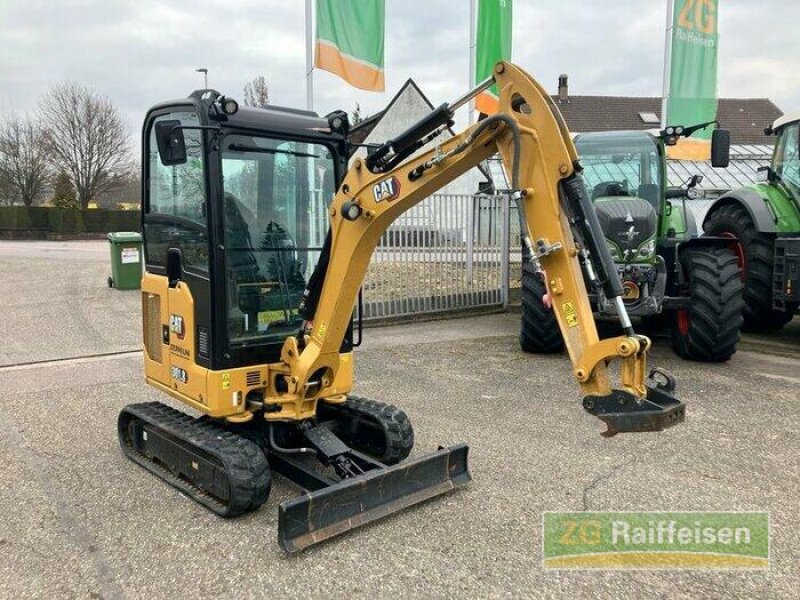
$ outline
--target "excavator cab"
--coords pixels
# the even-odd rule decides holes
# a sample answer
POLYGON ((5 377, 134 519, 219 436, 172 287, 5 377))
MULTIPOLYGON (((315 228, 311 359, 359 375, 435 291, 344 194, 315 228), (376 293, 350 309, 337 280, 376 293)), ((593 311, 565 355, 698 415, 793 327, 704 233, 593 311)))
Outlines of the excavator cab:
MULTIPOLYGON (((275 108, 267 110, 244 107, 229 115, 214 109, 221 94, 206 90, 193 93, 187 100, 162 104, 149 111, 143 131, 144 165, 143 216, 148 274, 186 282, 192 294, 196 348, 186 348, 202 367, 216 370, 278 361, 284 338, 300 330, 299 302, 320 255, 329 226, 328 208, 346 168, 347 150, 344 130, 331 128, 330 119, 343 126, 347 123, 338 113, 328 120, 309 112, 275 108)), ((349 335, 343 345, 350 346, 349 335)))

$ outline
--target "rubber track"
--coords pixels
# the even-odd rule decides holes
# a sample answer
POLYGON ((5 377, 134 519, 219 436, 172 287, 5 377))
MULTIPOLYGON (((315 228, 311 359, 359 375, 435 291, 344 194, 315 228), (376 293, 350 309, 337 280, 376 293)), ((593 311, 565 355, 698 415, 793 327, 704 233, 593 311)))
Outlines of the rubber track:
POLYGON ((520 346, 523 351, 529 353, 555 353, 560 352, 565 348, 561 332, 552 309, 545 306, 542 302, 542 298, 546 291, 544 284, 539 278, 532 263, 526 262, 522 266, 521 315, 520 346))
POLYGON ((265 454, 255 443, 226 429, 215 422, 205 419, 196 419, 158 402, 133 404, 124 408, 119 417, 119 439, 124 453, 131 459, 220 516, 230 518, 257 509, 267 500, 271 486, 271 474, 265 454), (211 456, 224 468, 230 487, 230 501, 224 503, 184 479, 178 477, 166 468, 151 461, 132 447, 125 424, 128 420, 127 415, 158 429, 166 434, 191 445, 211 456))
POLYGON ((673 346, 679 355, 690 360, 720 362, 728 360, 736 351, 743 319, 742 314, 744 303, 742 292, 743 286, 736 256, 732 250, 722 247, 709 247, 690 250, 685 260, 684 266, 688 272, 691 297, 688 305, 689 327, 686 335, 681 335, 677 322, 677 310, 674 317, 672 329, 673 346))
POLYGON ((736 204, 725 204, 709 215, 705 230, 712 235, 718 235, 724 233, 734 233, 744 248, 745 254, 744 327, 745 331, 759 331, 779 329, 793 318, 793 310, 782 312, 772 310, 774 246, 774 236, 758 232, 747 210, 736 204))
MULTIPOLYGON (((331 405, 332 411, 346 417, 363 417, 378 424, 383 431, 386 447, 383 453, 375 457, 383 463, 389 465, 395 465, 409 456, 414 444, 414 431, 409 418, 403 410, 394 405, 372 400, 357 396, 350 395, 343 405, 331 405)), ((355 440, 344 439, 348 436, 342 436, 345 441, 357 450, 372 454, 365 449, 359 448, 355 440)))

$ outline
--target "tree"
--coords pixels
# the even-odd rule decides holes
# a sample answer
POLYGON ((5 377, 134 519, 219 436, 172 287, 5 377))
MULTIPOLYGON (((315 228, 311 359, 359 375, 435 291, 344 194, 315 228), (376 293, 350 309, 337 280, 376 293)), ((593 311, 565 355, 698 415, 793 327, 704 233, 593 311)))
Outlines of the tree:
POLYGON ((60 171, 54 180, 52 203, 54 207, 75 209, 80 208, 70 176, 66 171, 60 171))
POLYGON ((0 168, 0 206, 12 205, 14 194, 11 184, 9 176, 1 166, 0 168))
POLYGON ((351 113, 350 118, 351 126, 356 125, 364 120, 361 114, 360 104, 356 102, 354 110, 351 113))
POLYGON ((125 179, 130 162, 129 137, 119 112, 109 99, 88 88, 75 83, 67 82, 52 87, 43 99, 40 108, 43 122, 48 124, 46 139, 47 147, 56 166, 70 175, 74 186, 80 208, 85 209, 97 195, 112 189, 125 179))
POLYGON ((7 190, 14 199, 22 200, 26 206, 30 206, 44 193, 51 176, 49 158, 44 141, 43 128, 28 117, 20 117, 12 115, 5 120, 0 128, 0 167, 7 190))
POLYGON ((128 175, 118 186, 113 189, 98 195, 94 200, 100 208, 112 209, 116 209, 140 204, 141 190, 141 182, 140 169, 137 161, 131 165, 128 171, 128 175))
POLYGON ((246 106, 263 108, 269 104, 269 90, 264 76, 258 76, 244 86, 244 103, 246 106))

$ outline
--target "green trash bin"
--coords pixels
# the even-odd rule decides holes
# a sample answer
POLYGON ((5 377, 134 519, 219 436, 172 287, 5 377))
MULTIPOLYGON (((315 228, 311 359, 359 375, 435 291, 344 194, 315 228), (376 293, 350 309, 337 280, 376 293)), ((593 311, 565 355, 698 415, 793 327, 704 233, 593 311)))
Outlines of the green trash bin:
POLYGON ((107 279, 108 286, 121 290, 139 289, 141 285, 143 256, 142 255, 142 235, 137 232, 110 232, 107 236, 110 243, 111 259, 111 276, 107 279))

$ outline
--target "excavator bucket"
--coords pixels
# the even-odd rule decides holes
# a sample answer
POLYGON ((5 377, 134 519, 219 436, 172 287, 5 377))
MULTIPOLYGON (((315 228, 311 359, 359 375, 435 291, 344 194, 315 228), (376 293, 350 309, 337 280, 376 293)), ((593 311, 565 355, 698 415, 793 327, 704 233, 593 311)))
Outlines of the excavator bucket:
MULTIPOLYGON (((280 504, 278 526, 279 544, 286 552, 293 553, 436 496, 466 485, 471 479, 467 464, 468 446, 462 444, 450 447, 440 447, 437 452, 415 459, 410 459, 393 466, 382 466, 357 477, 346 479, 304 494, 280 504)), ((285 463, 279 470, 287 469, 285 463)))
POLYGON ((607 438, 625 432, 657 432, 685 421, 685 404, 674 396, 675 382, 671 375, 660 369, 652 369, 651 380, 652 385, 648 385, 646 398, 638 399, 625 391, 617 390, 607 396, 589 396, 584 399, 583 405, 586 410, 606 423, 607 430, 601 434, 607 438))

